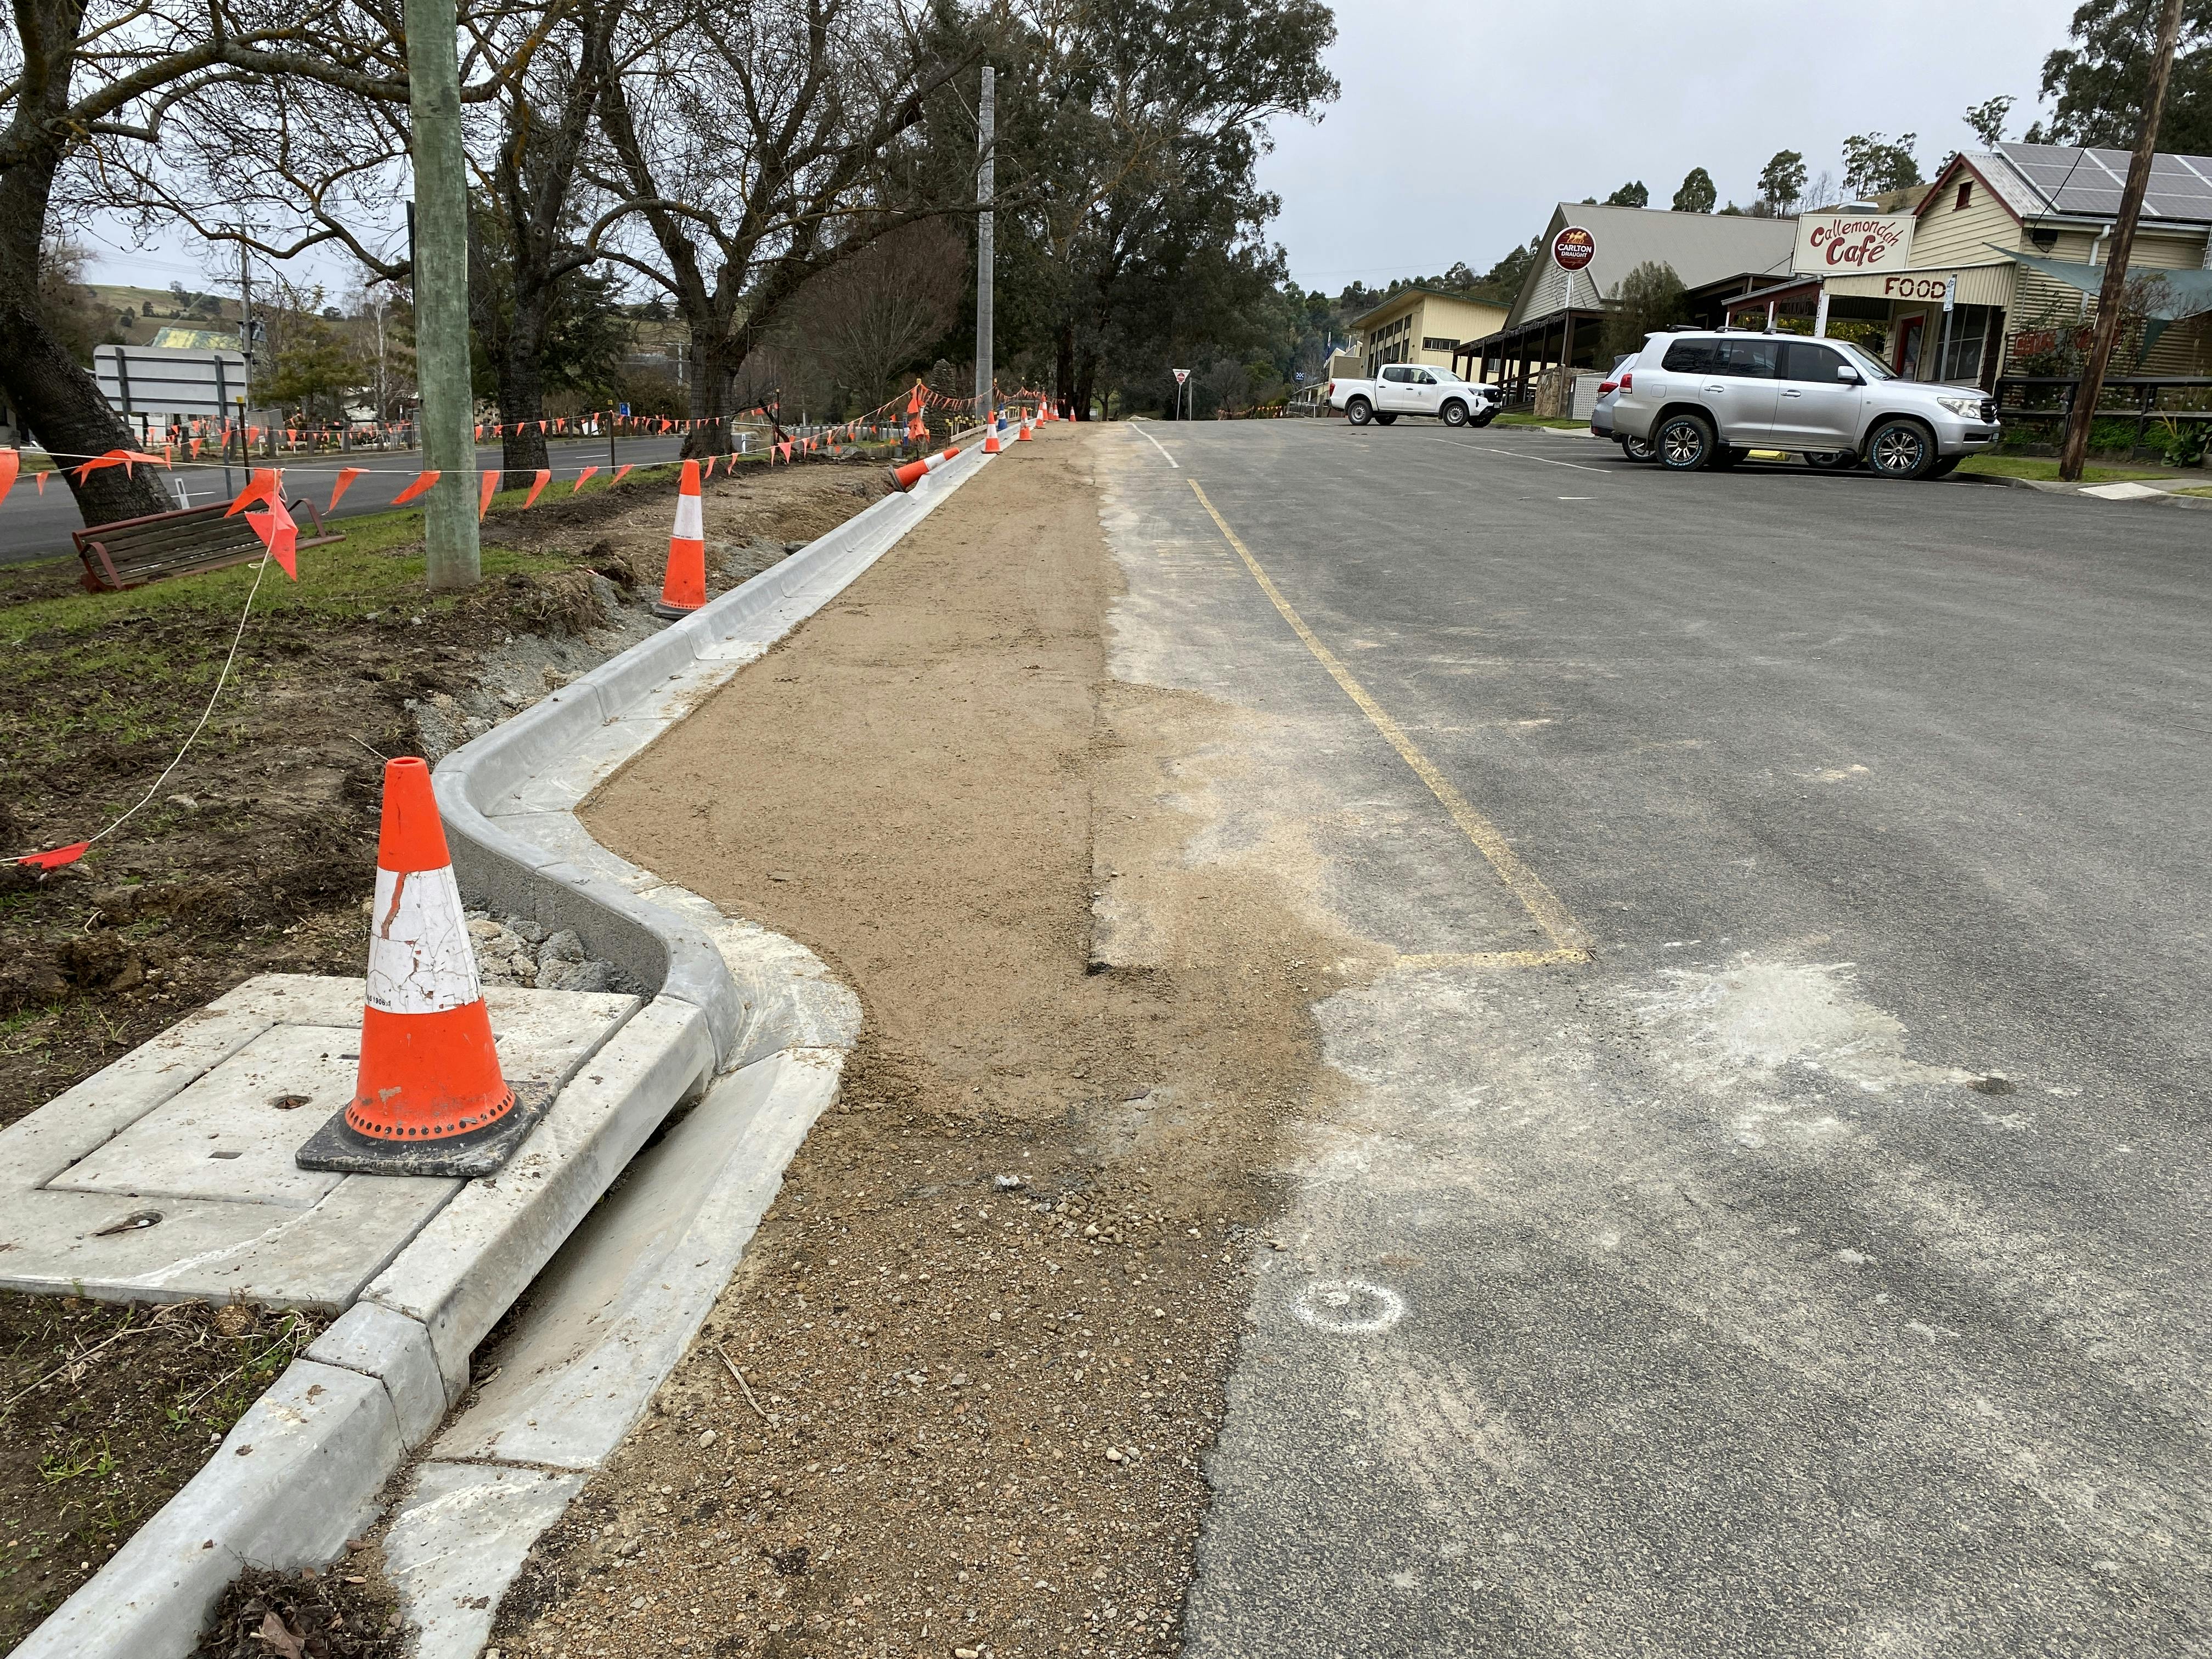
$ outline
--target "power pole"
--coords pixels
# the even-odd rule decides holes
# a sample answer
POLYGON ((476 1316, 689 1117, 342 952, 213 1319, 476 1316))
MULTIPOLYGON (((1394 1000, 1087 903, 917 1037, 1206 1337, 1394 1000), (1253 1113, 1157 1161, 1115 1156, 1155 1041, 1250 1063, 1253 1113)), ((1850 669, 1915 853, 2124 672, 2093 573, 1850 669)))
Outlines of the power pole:
POLYGON ((2059 465, 2061 480, 2078 483, 2083 471, 2090 430, 2119 328, 2132 246, 2154 156, 2157 135, 2181 27, 2184 0, 2165 0, 2145 103, 2142 126, 2135 148, 2109 249, 2090 355, 2070 409, 2059 465))
POLYGON ((466 258, 467 200, 460 118, 455 0, 404 0, 410 88, 414 185, 414 283, 423 467, 442 475, 426 496, 425 530, 428 586, 433 591, 473 588, 481 576, 473 427, 466 258))
POLYGON ((994 382, 993 285, 994 261, 994 216, 991 205, 994 198, 994 70, 987 65, 981 69, 979 107, 979 145, 981 157, 977 198, 982 208, 978 218, 975 398, 979 413, 987 424, 992 417, 994 382))

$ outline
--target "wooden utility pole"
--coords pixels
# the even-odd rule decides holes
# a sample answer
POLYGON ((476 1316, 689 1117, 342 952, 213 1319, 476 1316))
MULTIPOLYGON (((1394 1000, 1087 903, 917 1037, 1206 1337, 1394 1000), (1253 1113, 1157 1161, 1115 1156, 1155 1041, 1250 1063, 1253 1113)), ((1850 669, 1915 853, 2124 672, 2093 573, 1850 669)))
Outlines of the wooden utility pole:
POLYGON ((480 578, 477 482, 473 420, 466 246, 468 204, 461 129, 455 0, 404 0, 412 121, 411 141, 415 198, 412 279, 416 306, 422 466, 441 475, 426 497, 425 534, 428 586, 434 591, 473 588, 480 578))
POLYGON ((2061 480, 2078 483, 2083 471, 2090 431, 2120 325, 2131 249, 2155 153, 2156 139, 2181 27, 2184 0, 2165 0, 2145 99, 2142 126, 2134 150, 2108 252, 2090 354, 2069 413, 2059 465, 2061 480))

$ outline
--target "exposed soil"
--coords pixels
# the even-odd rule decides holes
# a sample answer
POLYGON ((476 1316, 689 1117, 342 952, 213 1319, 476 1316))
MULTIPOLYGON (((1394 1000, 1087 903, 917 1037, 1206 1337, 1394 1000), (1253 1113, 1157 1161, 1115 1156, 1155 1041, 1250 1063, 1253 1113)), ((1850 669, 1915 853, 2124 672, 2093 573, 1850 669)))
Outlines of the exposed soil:
MULTIPOLYGON (((204 1002, 261 971, 357 973, 362 962, 361 906, 372 887, 382 755, 442 752, 657 627, 641 603, 659 592, 672 507, 665 479, 560 501, 486 522, 486 586, 459 600, 428 601, 419 588, 420 542, 350 551, 344 544, 301 556, 314 579, 295 591, 272 573, 261 585, 231 684, 194 749, 144 810, 82 860, 40 880, 24 866, 0 863, 0 1125, 11 1121, 204 1002)), ((0 572, 0 855, 81 840, 145 793, 191 728, 236 629, 251 571, 236 568, 53 606, 75 587, 76 562, 0 572)), ((706 486, 710 593, 736 584, 858 511, 882 492, 878 467, 817 465, 751 471, 706 486)))
POLYGON ((1160 757, 1235 746, 1236 732, 1212 705, 1105 682, 1103 618, 1117 580, 1098 526, 1085 432, 1058 427, 990 465, 849 592, 628 769, 586 811, 597 836, 627 856, 818 950, 863 998, 866 1024, 836 1105, 806 1139, 742 1267, 642 1426, 536 1552, 502 1607, 496 1643, 504 1655, 1154 1654, 1174 1650, 1206 1488, 1198 1461, 1215 1432, 1254 1250, 1265 1249, 1277 1126, 1322 1087, 1307 1007, 1345 951, 1287 908, 1259 862, 1196 864, 1182 850, 1197 830, 1160 757), (1147 969, 1090 971, 1096 828, 1110 820, 1115 865, 1142 860, 1163 912, 1147 969))
MULTIPOLYGON (((212 998, 262 971, 361 972, 384 755, 442 752, 660 625, 644 612, 665 567, 672 489, 641 475, 618 494, 586 495, 486 522, 486 586, 459 600, 428 601, 420 589, 420 546, 357 531, 349 544, 305 552, 299 589, 272 573, 260 586, 232 684, 192 752, 145 810, 88 856, 42 880, 9 863, 0 875, 0 1126, 11 1122, 212 998)), ((222 1382, 248 1352, 310 1326, 245 1310, 127 1307, 0 1295, 0 1652, 60 1601, 187 1479, 268 1379, 258 1362, 222 1382), (85 1353, 92 1357, 31 1390, 34 1377, 85 1353)), ((252 572, 234 568, 118 595, 73 598, 75 562, 0 572, 0 858, 81 839, 147 791, 197 719, 235 629, 252 572)), ((742 473, 706 487, 710 593, 725 590, 849 517, 882 493, 878 467, 814 465, 742 473)), ((540 956, 559 936, 493 967, 493 979, 543 983, 540 956)), ((570 976, 593 967, 573 951, 558 964, 570 976)))
POLYGON ((172 1304, 152 1308, 0 1292, 0 1653, 11 1648, 106 1561, 140 1523, 177 1492, 283 1367, 329 1322, 322 1316, 242 1305, 172 1304))
POLYGON ((363 1545, 320 1573, 311 1569, 291 1574, 250 1566, 228 1586, 210 1614, 193 1659, 404 1659, 409 1642, 396 1595, 374 1565, 375 1550, 363 1545))

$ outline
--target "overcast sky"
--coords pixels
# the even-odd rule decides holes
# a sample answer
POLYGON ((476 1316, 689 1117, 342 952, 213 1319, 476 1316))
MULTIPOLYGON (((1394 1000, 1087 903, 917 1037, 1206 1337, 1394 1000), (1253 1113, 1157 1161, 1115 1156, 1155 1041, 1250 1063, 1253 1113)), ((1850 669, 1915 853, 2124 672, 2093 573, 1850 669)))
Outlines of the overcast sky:
POLYGON ((1283 202, 1271 235, 1287 248, 1295 279, 1333 294, 1357 277, 1377 287, 1395 277, 1437 274, 1462 258, 1480 272, 1543 229, 1552 207, 1641 179, 1662 209, 1692 167, 1707 167, 1723 201, 1753 199, 1759 171, 1778 149, 1802 151, 1812 174, 1841 173, 1840 143, 1853 133, 1916 131, 1923 177, 1944 155, 1973 142, 1960 112, 2000 93, 2017 99, 2006 136, 2015 139, 2034 115, 2043 57, 2063 40, 2076 0, 1799 0, 1783 5, 1722 0, 1689 8, 1640 3, 1580 7, 1504 3, 1504 0, 1338 0, 1339 39, 1329 60, 1343 91, 1321 123, 1279 122, 1261 179, 1283 202))
MULTIPOLYGON (((1787 5, 1717 0, 1686 10, 1640 1, 1579 8, 1492 0, 1338 0, 1339 40, 1330 57, 1343 92, 1319 124, 1279 122, 1261 178, 1283 201, 1271 234, 1288 249, 1294 278, 1334 294, 1349 283, 1439 273, 1461 258, 1480 271, 1542 229, 1551 207, 1641 179, 1663 208, 1691 167, 1706 167, 1724 200, 1750 201, 1759 171, 1778 149, 1801 150, 1812 173, 1839 173, 1842 139, 1856 132, 1916 133, 1923 171, 1971 139, 1960 112, 1999 93, 2016 97, 2008 137, 2034 118, 2041 59, 2063 41, 2076 0, 1799 0, 1787 5)), ((204 281, 198 250, 175 238, 139 251, 94 233, 87 238, 93 280, 162 286, 204 281)), ((306 260, 294 276, 346 286, 350 265, 331 258, 306 260)))

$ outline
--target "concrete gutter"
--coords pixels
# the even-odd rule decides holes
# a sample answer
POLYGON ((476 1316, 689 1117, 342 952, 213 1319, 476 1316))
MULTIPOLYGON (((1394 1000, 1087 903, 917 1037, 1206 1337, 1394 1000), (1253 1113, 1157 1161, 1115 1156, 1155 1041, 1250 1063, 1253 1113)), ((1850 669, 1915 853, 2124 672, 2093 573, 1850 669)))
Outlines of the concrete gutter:
POLYGON ((697 1332, 814 1118, 830 1102, 859 1023, 858 1002, 810 951, 623 860, 592 842, 573 808, 710 693, 857 579, 984 463, 974 447, 907 494, 890 495, 786 560, 446 757, 433 775, 463 890, 473 902, 578 932, 592 957, 615 961, 658 993, 609 1039, 532 1136, 561 1140, 541 1179, 472 1182, 408 1244, 345 1314, 250 1407, 198 1474, 15 1651, 15 1659, 186 1659, 209 1608, 245 1561, 290 1569, 327 1562, 378 1518, 388 1481, 438 1431, 467 1387, 475 1348, 550 1261, 545 1291, 503 1346, 501 1373, 454 1421, 398 1507, 388 1554, 426 1655, 474 1655, 526 1550, 619 1443, 697 1332), (690 1098, 701 1105, 641 1159, 615 1203, 599 1202, 676 1106, 690 1098))

